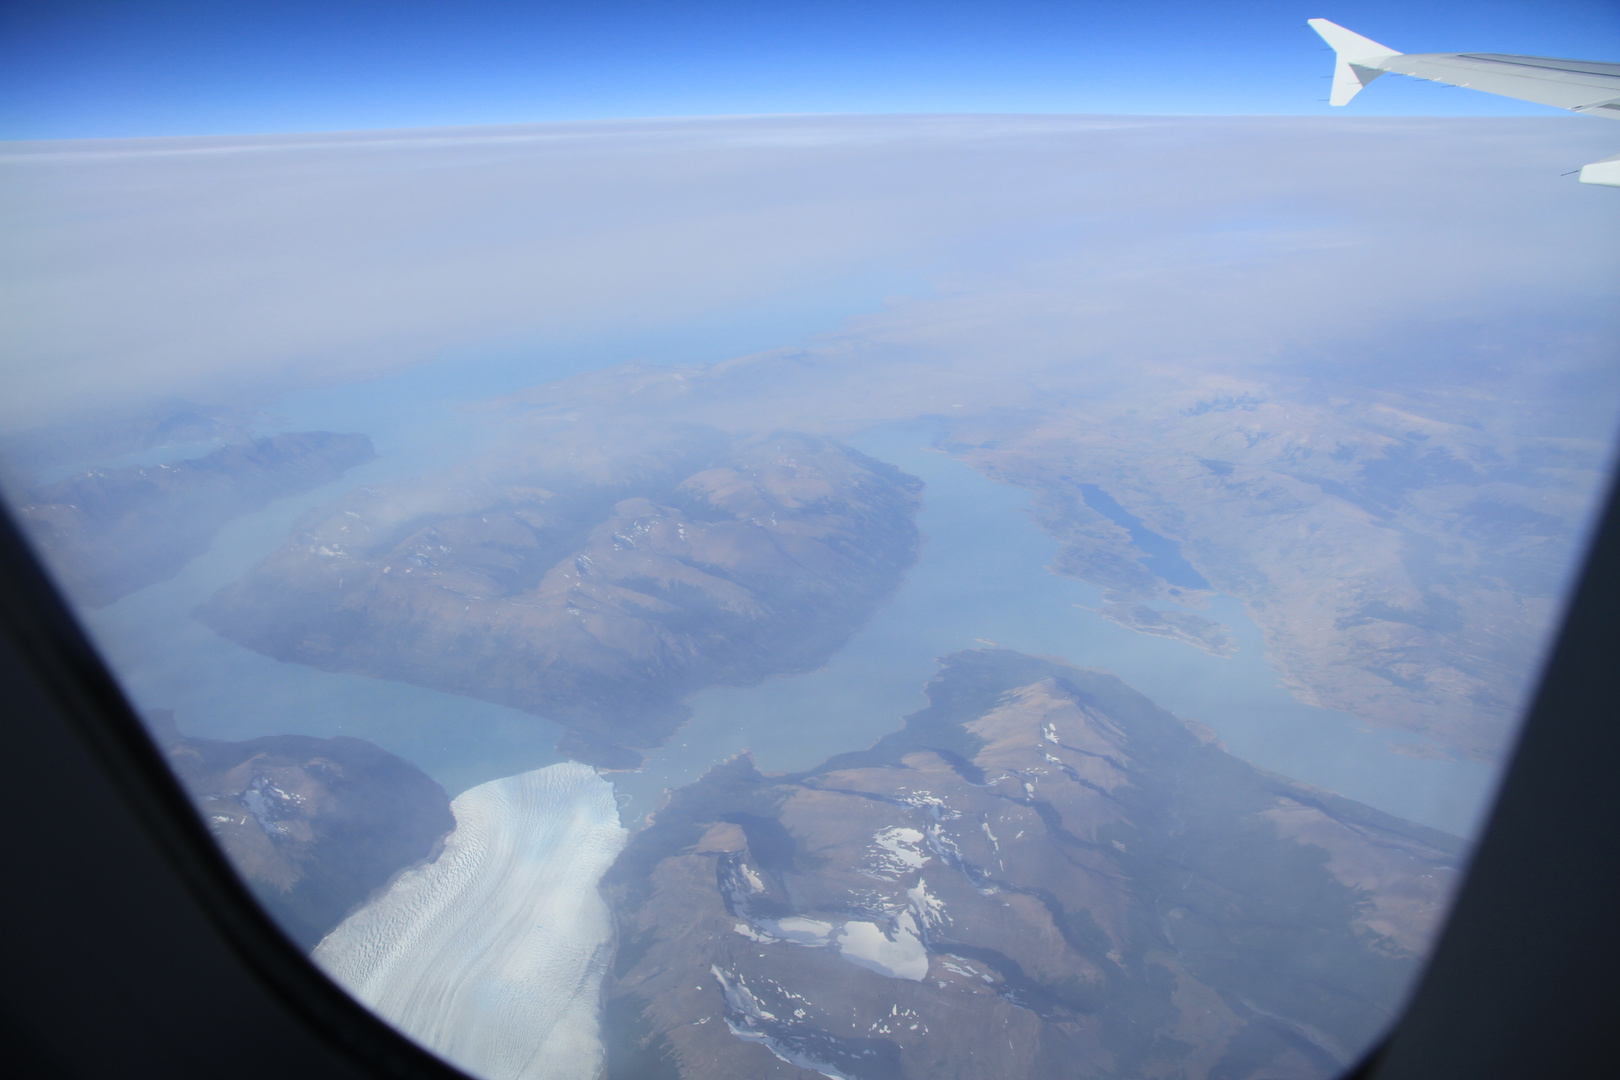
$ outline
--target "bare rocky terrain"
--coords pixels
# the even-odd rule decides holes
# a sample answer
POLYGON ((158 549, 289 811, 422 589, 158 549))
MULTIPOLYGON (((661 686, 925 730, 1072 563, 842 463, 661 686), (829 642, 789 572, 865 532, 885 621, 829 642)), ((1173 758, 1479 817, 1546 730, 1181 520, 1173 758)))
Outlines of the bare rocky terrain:
POLYGON ((837 756, 805 774, 763 775, 743 756, 676 793, 603 880, 619 922, 619 955, 607 989, 610 1077, 698 1077, 1333 1077, 1389 1022, 1437 927, 1459 866, 1460 840, 1253 768, 1107 674, 998 649, 954 654, 928 689, 930 704, 870 750, 837 756))
POLYGON ((277 735, 236 742, 185 737, 175 729, 171 713, 153 715, 152 729, 169 762, 194 799, 200 815, 240 875, 283 930, 307 950, 397 872, 433 855, 454 822, 445 790, 415 766, 363 739, 277 735))
POLYGON ((937 447, 995 480, 1030 492, 1032 517, 1061 545, 1049 568, 1103 589, 1101 614, 1135 631, 1178 639, 1221 656, 1235 646, 1231 629, 1204 614, 1216 592, 1238 600, 1263 633, 1267 657, 1300 701, 1344 711, 1365 724, 1410 731, 1422 738, 1410 750, 1494 763, 1507 748, 1580 549, 1587 516, 1609 473, 1609 438, 1566 418, 1567 409, 1483 348, 1463 371, 1453 357, 1428 369, 1272 364, 1235 360, 1216 374, 1197 358, 1130 365, 1084 342, 1055 362, 1032 345, 1016 379, 984 370, 983 350, 1009 351, 1026 331, 996 316, 964 328, 919 306, 894 326, 875 318, 858 339, 745 357, 704 368, 662 369, 630 365, 528 390, 500 403, 502 411, 553 417, 575 408, 684 418, 741 433, 781 424, 839 439, 877 423, 926 417, 938 423, 937 447), (926 350, 884 351, 883 333, 927 341, 926 350))
POLYGON ((982 337, 935 335, 926 324, 900 327, 930 347, 871 360, 879 344, 840 340, 697 367, 618 366, 531 388, 472 409, 505 443, 499 453, 418 481, 352 494, 306 523, 282 551, 203 610, 205 619, 228 636, 277 658, 415 682, 553 715, 579 732, 568 753, 603 765, 634 765, 623 749, 658 744, 681 715, 680 697, 698 688, 814 668, 889 594, 914 551, 908 516, 917 492, 900 493, 877 462, 833 468, 822 505, 775 491, 788 473, 766 470, 714 501, 703 486, 739 465, 727 447, 764 447, 786 430, 805 450, 791 454, 804 478, 844 454, 836 442, 879 423, 926 418, 937 425, 936 447, 995 480, 1029 491, 1033 520, 1060 544, 1049 569, 1101 587, 1100 614, 1127 628, 1229 656, 1238 636, 1208 612, 1216 593, 1236 599, 1262 632, 1267 657, 1297 699, 1419 737, 1402 751, 1495 762, 1508 746, 1606 469, 1606 442, 1562 425, 1547 401, 1494 374, 1463 398, 1450 392, 1443 367, 1376 386, 1246 364, 1216 376, 1199 363, 1029 362, 1027 381, 985 373, 982 337), (768 522, 772 545, 720 553, 743 522, 768 522), (681 549, 701 521, 704 549, 681 549), (797 603, 798 637, 780 631, 797 603), (675 527, 670 548, 654 519, 675 527))
POLYGON ((1099 407, 1086 418, 1036 413, 954 424, 948 449, 986 474, 1031 490, 1038 522, 1063 545, 1053 569, 1102 586, 1110 603, 1102 614, 1148 633, 1181 635, 1159 623, 1192 615, 1169 605, 1198 607, 1199 595, 1159 577, 1127 530, 1086 504, 1081 488, 1101 486, 1155 533, 1171 540, 1213 588, 1239 599, 1265 635, 1268 653, 1297 697, 1380 725, 1407 729, 1432 738, 1460 757, 1494 761, 1508 742, 1558 603, 1586 506, 1580 493, 1597 475, 1601 454, 1578 439, 1509 438, 1471 424, 1380 403, 1342 402, 1333 408, 1253 395, 1207 395, 1150 416, 1099 407))
POLYGON ((305 518, 280 550, 202 607, 200 617, 226 636, 278 659, 394 679, 496 702, 560 721, 570 730, 561 747, 577 759, 608 767, 633 767, 640 759, 634 748, 658 745, 684 718, 683 696, 708 685, 750 685, 769 675, 813 670, 832 654, 898 584, 920 541, 913 521, 920 482, 842 446, 811 436, 784 434, 738 438, 709 429, 659 427, 633 420, 612 426, 573 421, 535 429, 461 472, 380 488, 360 488, 305 518))

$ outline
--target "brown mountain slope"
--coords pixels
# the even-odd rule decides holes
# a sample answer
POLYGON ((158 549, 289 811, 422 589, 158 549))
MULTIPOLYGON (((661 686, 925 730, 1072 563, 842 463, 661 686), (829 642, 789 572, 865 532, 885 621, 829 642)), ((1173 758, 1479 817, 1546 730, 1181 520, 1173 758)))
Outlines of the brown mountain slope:
POLYGON ((429 856, 455 824, 445 790, 415 766, 369 742, 349 737, 270 736, 238 742, 180 736, 166 710, 152 716, 154 731, 172 767, 190 793, 204 821, 245 882, 286 933, 307 950, 397 872, 429 856))
POLYGON ((531 436, 457 474, 353 493, 305 518, 286 545, 248 576, 218 593, 198 614, 222 634, 278 659, 390 678, 509 705, 557 720, 572 729, 563 746, 571 756, 606 766, 633 765, 640 757, 627 748, 657 745, 685 715, 679 699, 707 685, 748 685, 772 674, 813 670, 829 657, 897 585, 916 552, 917 480, 832 442, 790 434, 742 439, 703 429, 670 430, 637 423, 618 426, 564 425, 531 436))
POLYGON ((1257 770, 1200 736, 1111 676, 1007 651, 956 653, 930 688, 931 705, 870 751, 837 757, 805 775, 763 776, 740 758, 676 793, 649 829, 636 837, 604 882, 619 918, 620 952, 608 994, 611 1076, 747 1077, 828 1075, 865 1078, 1134 1076, 1329 1077, 1351 1060, 1391 1017, 1442 912, 1460 854, 1456 839, 1257 770))

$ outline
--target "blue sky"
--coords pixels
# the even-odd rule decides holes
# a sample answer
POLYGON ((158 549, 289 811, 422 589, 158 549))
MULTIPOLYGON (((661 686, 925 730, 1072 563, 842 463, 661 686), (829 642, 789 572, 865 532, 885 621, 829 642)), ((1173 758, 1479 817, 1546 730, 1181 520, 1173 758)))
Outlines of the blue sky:
MULTIPOLYGON (((1128 5, 1071 0, 997 0, 993 2, 619 2, 573 3, 251 0, 196 3, 9 0, 0 11, 0 139, 321 131, 630 117, 804 113, 1005 112, 1305 114, 1330 111, 1325 100, 1330 60, 1304 19, 1325 16, 1403 51, 1495 51, 1620 60, 1620 4, 1612 0, 1445 0, 1253 0, 1241 3, 1140 2, 1128 5)), ((1345 110, 1364 115, 1537 115, 1553 110, 1390 76, 1345 110)))

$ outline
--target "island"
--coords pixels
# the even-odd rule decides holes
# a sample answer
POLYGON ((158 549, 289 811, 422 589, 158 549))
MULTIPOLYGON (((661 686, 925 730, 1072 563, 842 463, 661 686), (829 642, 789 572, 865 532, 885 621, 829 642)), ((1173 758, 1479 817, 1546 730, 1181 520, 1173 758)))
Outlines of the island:
POLYGON ((380 488, 362 487, 305 517, 279 551, 200 607, 197 615, 224 636, 277 659, 392 679, 512 706, 557 721, 569 729, 560 747, 570 758, 609 768, 636 767, 640 749, 658 745, 687 715, 681 699, 706 685, 751 685, 771 675, 811 671, 823 664, 897 587, 918 550, 919 481, 832 440, 789 433, 743 437, 695 426, 569 421, 535 430, 454 472, 380 488))

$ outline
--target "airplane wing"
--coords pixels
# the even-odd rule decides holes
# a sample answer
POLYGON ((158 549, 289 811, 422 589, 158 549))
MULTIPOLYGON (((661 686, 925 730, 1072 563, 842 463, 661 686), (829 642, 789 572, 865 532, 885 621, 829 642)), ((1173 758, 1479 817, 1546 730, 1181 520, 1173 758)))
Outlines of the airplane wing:
MULTIPOLYGON (((1325 19, 1309 19, 1309 24, 1334 50, 1337 57, 1329 103, 1340 107, 1381 74, 1391 72, 1568 109, 1585 114, 1620 119, 1620 63, 1584 61, 1483 53, 1435 54, 1402 54, 1325 19)), ((1620 186, 1620 154, 1582 167, 1581 182, 1620 186)))

